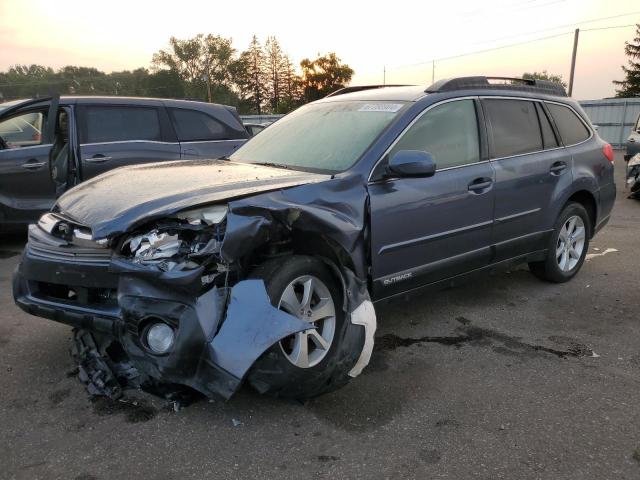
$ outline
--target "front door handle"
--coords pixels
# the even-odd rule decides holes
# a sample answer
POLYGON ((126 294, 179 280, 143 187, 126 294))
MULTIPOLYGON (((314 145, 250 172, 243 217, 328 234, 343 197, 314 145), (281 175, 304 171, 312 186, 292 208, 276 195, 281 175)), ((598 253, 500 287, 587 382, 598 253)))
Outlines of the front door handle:
POLYGON ((553 175, 558 175, 562 173, 567 167, 566 163, 562 161, 558 161, 554 163, 553 163, 551 167, 550 168, 550 173, 553 175))
POLYGON ((97 154, 92 157, 86 158, 84 160, 85 162, 90 163, 103 163, 112 159, 113 158, 109 156, 105 156, 101 154, 97 154))
POLYGON ((42 167, 47 163, 43 162, 39 162, 35 159, 31 159, 26 163, 22 164, 22 168, 30 170, 33 170, 38 169, 42 167))
POLYGON ((473 193, 478 194, 484 193, 486 191, 492 186, 493 180, 489 178, 485 177, 480 177, 482 178, 477 178, 471 182, 468 186, 468 190, 473 193))

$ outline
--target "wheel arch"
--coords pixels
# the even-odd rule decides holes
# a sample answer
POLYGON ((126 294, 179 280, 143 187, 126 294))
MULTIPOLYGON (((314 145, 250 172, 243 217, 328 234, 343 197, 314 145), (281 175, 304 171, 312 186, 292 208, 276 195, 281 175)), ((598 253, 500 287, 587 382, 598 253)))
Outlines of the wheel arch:
POLYGON ((576 191, 569 196, 560 210, 560 212, 570 203, 574 202, 582 205, 588 213, 590 222, 591 223, 589 235, 591 239, 594 235, 596 224, 597 224, 598 208, 595 195, 591 191, 584 189, 576 191))

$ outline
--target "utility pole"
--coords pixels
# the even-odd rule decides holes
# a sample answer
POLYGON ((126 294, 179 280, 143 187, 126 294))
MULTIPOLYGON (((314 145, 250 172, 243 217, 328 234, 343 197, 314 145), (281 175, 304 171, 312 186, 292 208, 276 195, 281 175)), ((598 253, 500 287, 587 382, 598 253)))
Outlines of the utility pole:
POLYGON ((434 83, 435 73, 435 60, 432 60, 432 83, 434 83))
POLYGON ((383 86, 386 85, 386 66, 383 66, 383 86))
POLYGON ((568 91, 568 96, 572 96, 575 68, 577 52, 578 43, 579 35, 579 30, 577 27, 575 30, 572 56, 570 73, 568 91))

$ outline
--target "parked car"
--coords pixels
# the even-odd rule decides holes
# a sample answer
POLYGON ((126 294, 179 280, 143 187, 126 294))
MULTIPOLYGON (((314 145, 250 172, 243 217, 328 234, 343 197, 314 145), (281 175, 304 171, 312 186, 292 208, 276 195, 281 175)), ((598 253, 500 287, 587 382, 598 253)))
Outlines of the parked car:
POLYGON ((632 157, 640 152, 640 114, 639 114, 627 140, 626 145, 626 152, 624 156, 624 161, 629 161, 632 157))
POLYGON ((14 277, 14 299, 24 311, 76 327, 75 348, 81 378, 93 392, 117 397, 125 386, 157 389, 159 385, 186 385, 208 395, 230 397, 245 379, 259 391, 286 397, 307 398, 335 389, 359 374, 368 362, 373 348, 376 320, 373 302, 453 285, 485 271, 527 262, 534 275, 551 282, 566 282, 575 276, 583 264, 591 238, 608 222, 616 194, 612 147, 598 137, 578 103, 566 96, 563 86, 539 80, 515 80, 499 85, 482 76, 439 81, 429 87, 376 88, 349 93, 348 89, 298 109, 247 142, 226 160, 157 163, 123 168, 92 179, 65 193, 29 232, 29 241, 14 277))
POLYGON ((249 137, 233 107, 189 101, 114 97, 64 97, 11 102, 0 106, 0 225, 23 224, 35 221, 45 211, 50 209, 57 196, 72 186, 113 168, 132 164, 181 159, 216 158, 230 153, 249 137))

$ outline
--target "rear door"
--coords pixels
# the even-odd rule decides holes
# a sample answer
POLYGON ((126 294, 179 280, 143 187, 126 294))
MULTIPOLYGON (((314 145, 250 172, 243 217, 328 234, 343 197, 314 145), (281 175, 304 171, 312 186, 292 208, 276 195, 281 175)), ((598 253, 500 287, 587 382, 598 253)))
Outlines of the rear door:
POLYGON ((572 183, 571 157, 561 145, 552 127, 546 110, 542 102, 525 99, 487 97, 482 99, 483 107, 487 119, 491 160, 496 175, 495 200, 495 221, 493 231, 493 241, 496 247, 494 261, 499 261, 546 248, 546 232, 550 227, 548 220, 550 211, 558 194, 572 183))
MULTIPOLYGON (((186 159, 203 158, 217 158, 228 155, 244 142, 248 134, 239 123, 239 128, 243 129, 241 134, 222 121, 216 118, 211 114, 203 111, 173 107, 168 109, 180 144, 182 158, 186 159)), ((228 111, 227 116, 231 116, 228 111)))
MULTIPOLYGON (((6 138, 6 148, 0 148, 0 194, 1 222, 6 223, 26 223, 34 220, 44 211, 49 210, 55 199, 55 191, 49 170, 49 161, 53 136, 47 121, 50 115, 51 104, 41 106, 24 108, 0 118, 0 137, 6 138)), ((54 119, 51 128, 55 125, 55 114, 54 119)), ((58 108, 56 101, 54 110, 58 108)))
POLYGON ((139 105, 118 105, 97 104, 78 106, 78 126, 80 141, 81 179, 85 180, 111 169, 127 165, 180 159, 180 148, 172 134, 165 109, 161 106, 139 105))

